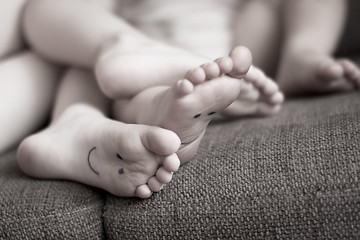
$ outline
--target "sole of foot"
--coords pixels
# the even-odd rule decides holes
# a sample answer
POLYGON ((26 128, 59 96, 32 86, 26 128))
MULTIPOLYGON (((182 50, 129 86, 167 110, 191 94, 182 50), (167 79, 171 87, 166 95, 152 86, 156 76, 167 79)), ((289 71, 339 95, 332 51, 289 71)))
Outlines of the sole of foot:
POLYGON ((242 46, 238 46, 232 50, 228 56, 220 58, 212 62, 203 65, 197 68, 191 70, 186 74, 186 78, 193 82, 194 84, 198 84, 210 79, 225 75, 238 79, 245 79, 241 90, 236 100, 228 107, 223 110, 222 114, 228 117, 257 116, 271 115, 277 113, 281 108, 281 106, 284 101, 284 96, 275 82, 264 74, 261 70, 251 65, 252 58, 251 54, 247 48, 242 46))
POLYGON ((71 180, 104 189, 113 194, 122 197, 134 197, 146 198, 151 196, 153 192, 160 191, 165 184, 171 181, 173 173, 177 171, 180 165, 180 161, 175 153, 180 146, 180 140, 173 132, 157 127, 127 124, 122 123, 108 119, 100 113, 83 104, 71 107, 64 111, 57 121, 41 132, 29 137, 22 142, 18 150, 18 160, 20 168, 31 177, 50 179, 62 179, 71 180))
MULTIPOLYGON (((171 87, 160 87, 146 90, 142 96, 147 96, 142 102, 151 102, 141 109, 137 107, 138 110, 135 118, 137 123, 155 125, 175 132, 181 140, 181 149, 177 152, 182 164, 187 162, 193 158, 196 153, 198 147, 207 126, 211 119, 235 101, 240 93, 242 84, 242 80, 247 73, 251 65, 251 55, 248 49, 244 47, 238 47, 231 52, 237 57, 224 57, 192 69, 187 72, 184 79, 178 81, 171 87), (152 98, 152 101, 147 100, 152 98)), ((132 106, 132 110, 136 107, 132 106)))

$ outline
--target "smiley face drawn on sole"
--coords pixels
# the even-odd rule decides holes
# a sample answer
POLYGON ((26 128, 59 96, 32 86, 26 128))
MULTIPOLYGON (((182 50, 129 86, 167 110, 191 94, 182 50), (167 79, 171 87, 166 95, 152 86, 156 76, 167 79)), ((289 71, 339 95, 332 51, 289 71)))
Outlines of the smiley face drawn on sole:
MULTIPOLYGON (((95 147, 94 147, 89 151, 88 155, 88 159, 87 157, 89 167, 96 175, 100 175, 100 173, 96 170, 95 169, 92 165, 91 162, 91 157, 90 157, 92 152, 97 148, 95 147)), ((123 168, 120 168, 118 171, 119 174, 122 175, 126 172, 125 171, 123 168)), ((117 153, 116 156, 118 159, 122 160, 124 159, 120 156, 121 155, 117 153)))

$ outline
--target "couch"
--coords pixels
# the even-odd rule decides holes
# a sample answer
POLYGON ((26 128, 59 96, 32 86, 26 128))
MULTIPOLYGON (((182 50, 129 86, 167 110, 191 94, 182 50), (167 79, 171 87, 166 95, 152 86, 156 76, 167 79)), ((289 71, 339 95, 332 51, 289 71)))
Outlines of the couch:
MULTIPOLYGON (((300 98, 288 100, 279 114, 272 117, 260 118, 245 118, 214 122, 208 128, 195 159, 184 166, 174 175, 174 180, 160 192, 155 194, 149 199, 119 198, 101 190, 70 181, 50 180, 39 180, 28 177, 21 172, 16 163, 16 148, 0 156, 0 239, 186 239, 360 239, 360 92, 352 92, 300 98)), ((346 54, 360 52, 344 38, 341 51, 346 54)), ((359 30, 350 30, 351 38, 359 37, 359 30)), ((358 27, 358 21, 350 17, 351 27, 358 27)), ((350 16, 358 15, 359 11, 352 8, 355 12, 350 16)))

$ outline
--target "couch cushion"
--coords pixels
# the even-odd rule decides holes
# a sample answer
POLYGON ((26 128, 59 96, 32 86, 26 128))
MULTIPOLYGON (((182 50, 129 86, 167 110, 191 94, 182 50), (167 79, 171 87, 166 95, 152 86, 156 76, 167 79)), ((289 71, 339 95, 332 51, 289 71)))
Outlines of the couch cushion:
POLYGON ((0 158, 0 187, 1 191, 0 200, 0 239, 104 239, 102 219, 101 217, 104 200, 100 192, 83 185, 71 182, 63 181, 56 181, 38 180, 27 177, 18 168, 16 162, 16 153, 13 151, 0 158))
POLYGON ((109 194, 103 218, 108 239, 276 239, 356 239, 360 234, 360 96, 358 92, 321 97, 289 100, 280 113, 272 118, 250 118, 212 124, 208 129, 195 159, 184 166, 174 176, 174 180, 159 193, 147 200, 117 198, 109 194))

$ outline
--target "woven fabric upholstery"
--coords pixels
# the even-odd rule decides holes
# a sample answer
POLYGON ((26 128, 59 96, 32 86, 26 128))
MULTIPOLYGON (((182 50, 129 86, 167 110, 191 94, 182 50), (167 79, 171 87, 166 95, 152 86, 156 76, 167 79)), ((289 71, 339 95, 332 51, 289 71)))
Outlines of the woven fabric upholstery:
POLYGON ((123 199, 109 195, 106 203, 104 217, 105 230, 109 239, 360 239, 360 96, 358 92, 322 97, 292 100, 286 103, 281 113, 271 118, 252 118, 212 124, 208 129, 195 160, 182 167, 174 176, 174 180, 159 193, 147 200, 123 199))
POLYGON ((14 151, 0 158, 0 239, 9 239, 13 240, 18 239, 42 239, 46 240, 53 239, 103 239, 104 237, 102 218, 101 218, 104 201, 102 196, 99 192, 81 184, 64 181, 49 181, 32 179, 22 174, 16 164, 16 158, 15 151, 14 151))

